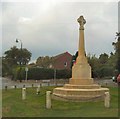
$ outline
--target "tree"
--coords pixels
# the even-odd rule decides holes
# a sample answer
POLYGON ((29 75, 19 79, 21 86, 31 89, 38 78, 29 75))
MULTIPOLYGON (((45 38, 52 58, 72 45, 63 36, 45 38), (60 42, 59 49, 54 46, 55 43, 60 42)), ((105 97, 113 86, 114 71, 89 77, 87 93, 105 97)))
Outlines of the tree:
POLYGON ((13 77, 14 72, 13 72, 20 64, 21 62, 22 65, 26 65, 30 60, 31 56, 31 53, 25 48, 21 49, 23 50, 16 48, 16 46, 14 46, 9 49, 10 50, 5 51, 4 55, 6 56, 2 57, 2 71, 3 71, 2 75, 12 75, 13 77))
POLYGON ((108 54, 104 53, 105 54, 101 54, 99 57, 99 60, 101 64, 106 64, 108 61, 108 56, 109 58, 108 54))
POLYGON ((0 77, 2 74, 2 57, 0 57, 0 77))
POLYGON ((17 48, 15 47, 17 46, 13 46, 10 50, 8 50, 4 53, 5 55, 4 59, 10 64, 8 65, 19 65, 20 63, 24 65, 26 65, 30 60, 31 56, 31 52, 30 52, 25 48, 24 48, 21 50, 17 48))
POLYGON ((100 70, 99 72, 100 64, 99 59, 94 55, 90 55, 90 53, 87 57, 89 65, 90 64, 92 71, 92 76, 95 77, 100 77, 100 70))
POLYGON ((17 65, 17 61, 19 53, 18 47, 17 49, 16 46, 14 46, 9 50, 5 51, 4 55, 5 53, 5 55, 4 59, 6 63, 10 64, 9 65, 9 66, 16 65, 17 65))
POLYGON ((46 56, 44 57, 39 57, 36 62, 36 65, 43 68, 49 68, 50 67, 50 63, 51 65, 53 61, 53 57, 46 56))
POLYGON ((12 74, 12 70, 10 70, 11 67, 7 61, 7 60, 4 59, 6 58, 2 57, 2 76, 8 75, 12 74))
POLYGON ((115 54, 117 58, 116 68, 117 68, 119 74, 120 72, 120 32, 116 32, 117 42, 113 42, 112 45, 113 45, 115 50, 115 54))
MULTIPOLYGON (((31 56, 31 52, 30 52, 25 48, 24 49, 23 48, 21 53, 22 59, 22 64, 24 65, 28 64, 29 60, 30 62, 31 56)), ((22 50, 20 50, 20 51, 21 51, 22 50)))
POLYGON ((108 64, 111 68, 112 66, 114 71, 116 70, 116 65, 117 59, 116 54, 111 52, 108 60, 108 64))
POLYGON ((108 54, 104 53, 105 54, 100 54, 99 58, 98 58, 94 55, 88 55, 87 58, 88 56, 88 61, 91 67, 92 71, 93 78, 94 77, 101 77, 99 78, 106 77, 110 77, 114 75, 115 73, 115 61, 116 59, 114 54, 112 52, 109 57, 108 54))
POLYGON ((78 56, 78 51, 76 51, 75 55, 72 56, 71 67, 71 69, 74 63, 75 63, 78 56))

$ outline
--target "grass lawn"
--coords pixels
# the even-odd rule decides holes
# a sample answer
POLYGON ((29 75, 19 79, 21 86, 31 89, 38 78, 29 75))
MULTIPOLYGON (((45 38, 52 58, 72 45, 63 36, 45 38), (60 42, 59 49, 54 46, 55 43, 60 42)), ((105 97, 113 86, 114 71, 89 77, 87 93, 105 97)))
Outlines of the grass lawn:
POLYGON ((117 87, 110 87, 111 103, 111 104, 110 108, 105 108, 104 106, 104 102, 67 102, 52 100, 52 108, 50 109, 46 109, 45 106, 45 94, 46 90, 51 90, 55 87, 42 87, 41 89, 41 93, 40 95, 36 95, 36 88, 27 88, 27 99, 23 101, 21 98, 21 89, 8 89, 7 91, 3 90, 2 93, 2 111, 3 117, 117 117, 118 115, 118 91, 117 87))

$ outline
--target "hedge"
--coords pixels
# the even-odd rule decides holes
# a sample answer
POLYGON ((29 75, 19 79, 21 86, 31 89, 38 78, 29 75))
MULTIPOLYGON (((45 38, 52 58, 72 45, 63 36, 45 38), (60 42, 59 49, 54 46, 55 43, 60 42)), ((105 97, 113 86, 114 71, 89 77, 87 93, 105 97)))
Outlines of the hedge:
POLYGON ((44 79, 52 79, 54 75, 54 70, 50 69, 38 68, 30 68, 28 72, 28 79, 33 79, 37 80, 44 79))
MULTIPOLYGON (((54 73, 55 73, 54 69, 50 69, 40 68, 29 68, 28 73, 28 80, 32 80, 30 79, 34 80, 49 79, 54 79, 54 73)), ((56 70, 56 78, 59 79, 64 79, 71 78, 71 74, 72 74, 71 70, 63 69, 65 70, 56 70)), ((15 76, 13 76, 15 81, 17 79, 20 80, 25 80, 25 67, 20 68, 19 66, 18 68, 15 69, 17 70, 15 70, 13 75, 15 76)))

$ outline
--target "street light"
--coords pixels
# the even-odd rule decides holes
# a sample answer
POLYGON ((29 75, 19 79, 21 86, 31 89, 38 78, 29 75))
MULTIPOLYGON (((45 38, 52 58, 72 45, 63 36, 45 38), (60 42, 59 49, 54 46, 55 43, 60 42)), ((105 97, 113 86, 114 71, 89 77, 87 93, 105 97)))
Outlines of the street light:
POLYGON ((56 68, 54 68, 54 81, 55 85, 57 85, 56 78, 56 68))
POLYGON ((28 67, 25 67, 26 77, 25 79, 27 83, 28 71, 28 67))
MULTIPOLYGON (((21 75, 21 71, 22 59, 22 41, 20 39, 16 39, 16 43, 20 42, 21 44, 21 48, 20 61, 20 73, 21 75)), ((22 82, 21 78, 20 81, 21 82, 22 82)))
MULTIPOLYGON (((16 43, 20 42, 21 44, 21 52, 22 54, 22 41, 20 39, 16 39, 16 43)), ((20 67, 22 64, 22 56, 21 54, 20 60, 20 67)))

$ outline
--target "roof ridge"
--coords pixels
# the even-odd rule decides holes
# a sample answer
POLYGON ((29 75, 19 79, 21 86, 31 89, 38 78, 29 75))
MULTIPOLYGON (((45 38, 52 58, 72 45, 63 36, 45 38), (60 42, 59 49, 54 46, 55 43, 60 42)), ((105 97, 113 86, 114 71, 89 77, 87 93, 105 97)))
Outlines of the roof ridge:
POLYGON ((59 54, 55 56, 52 57, 55 59, 65 54, 68 54, 72 56, 69 52, 66 51, 66 52, 59 54))

